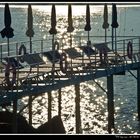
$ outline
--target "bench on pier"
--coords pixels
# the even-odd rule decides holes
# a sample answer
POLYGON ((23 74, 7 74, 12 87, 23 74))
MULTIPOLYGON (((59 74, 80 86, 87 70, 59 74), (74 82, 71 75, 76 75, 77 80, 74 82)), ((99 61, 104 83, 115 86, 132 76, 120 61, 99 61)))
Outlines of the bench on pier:
POLYGON ((10 62, 10 63, 14 65, 14 67, 20 69, 25 67, 14 57, 7 57, 3 59, 8 63, 10 62))
MULTIPOLYGON (((106 43, 97 43, 99 44, 94 44, 94 46, 98 51, 103 53, 102 50, 106 52, 104 53, 107 53, 107 61, 105 64, 106 66, 106 63, 109 65, 116 65, 123 64, 124 60, 123 61, 123 57, 120 56, 120 55, 109 48, 106 43)), ((102 63, 101 64, 102 66, 102 63)))
POLYGON ((4 58, 3 58, 1 63, 5 65, 5 67, 8 63, 12 63, 10 64, 12 65, 17 69, 22 69, 28 67, 34 67, 38 65, 45 64, 46 64, 43 60, 38 53, 34 54, 28 54, 22 55, 12 56, 8 56, 4 58), (22 63, 21 61, 22 58, 22 63))
MULTIPOLYGON (((3 64, 4 66, 1 65, 1 69, 2 68, 1 72, 4 72, 2 73, 1 74, 1 78, 2 80, 0 85, 6 87, 6 82, 5 80, 6 78, 4 73, 8 64, 9 63, 16 69, 16 73, 19 73, 18 74, 18 75, 16 74, 16 80, 18 80, 19 83, 21 83, 21 81, 24 81, 32 75, 32 76, 36 77, 37 70, 32 72, 33 68, 38 68, 39 65, 46 64, 43 60, 38 53, 34 54, 28 54, 22 55, 12 56, 8 56, 2 59, 2 60, 1 64, 3 64), (22 59, 22 62, 19 60, 22 59)), ((9 79, 12 79, 12 75, 9 74, 9 79)), ((10 70, 14 69, 11 67, 9 68, 9 72, 10 74, 10 70)))
POLYGON ((110 52, 111 51, 110 48, 108 48, 106 43, 97 43, 92 45, 99 51, 102 51, 103 48, 106 52, 110 52))
POLYGON ((38 53, 34 53, 36 54, 25 54, 23 57, 23 59, 29 66, 34 67, 38 65, 46 64, 46 63, 41 57, 38 53))
POLYGON ((41 53, 44 55, 42 56, 44 56, 48 58, 48 59, 51 63, 55 62, 55 63, 60 61, 60 56, 61 58, 60 52, 59 54, 58 50, 53 51, 55 52, 51 51, 41 53), (53 54, 54 56, 54 61, 53 58, 53 54))
POLYGON ((97 50, 96 52, 91 46, 85 45, 86 46, 82 46, 78 47, 89 57, 89 56, 97 54, 97 50))
POLYGON ((63 50, 68 54, 69 58, 74 59, 78 57, 82 57, 81 53, 79 52, 74 48, 70 48, 63 50))

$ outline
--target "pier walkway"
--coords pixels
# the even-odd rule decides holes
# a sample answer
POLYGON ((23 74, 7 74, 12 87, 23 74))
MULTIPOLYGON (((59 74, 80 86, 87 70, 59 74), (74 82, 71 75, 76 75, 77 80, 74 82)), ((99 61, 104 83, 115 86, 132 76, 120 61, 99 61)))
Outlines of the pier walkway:
MULTIPOLYGON (((106 43, 94 44, 91 45, 96 52, 95 54, 89 56, 83 55, 79 56, 76 58, 72 59, 68 56, 66 61, 63 65, 63 69, 60 65, 60 59, 58 62, 54 62, 55 66, 56 67, 52 68, 53 62, 52 63, 48 60, 44 61, 43 56, 44 52, 29 54, 25 54, 23 59, 28 62, 30 60, 30 64, 24 63, 24 66, 20 67, 23 65, 20 60, 23 55, 9 56, 1 58, 2 61, 6 59, 11 61, 11 58, 15 58, 18 63, 16 68, 16 72, 15 81, 11 87, 7 83, 5 73, 5 69, 1 66, 2 68, 0 78, 1 78, 0 93, 1 91, 0 98, 0 104, 7 102, 13 101, 15 99, 19 99, 25 96, 34 95, 38 95, 45 92, 49 92, 66 86, 73 85, 83 82, 99 78, 121 73, 127 71, 138 69, 140 65, 139 63, 140 61, 139 38, 130 39, 122 40, 117 41, 117 52, 111 49, 110 42, 106 43), (133 41, 132 48, 133 46, 132 58, 129 58, 127 48, 128 42, 132 40, 133 41), (107 52, 107 56, 103 56, 104 52, 101 57, 98 49, 101 45, 101 47, 109 48, 109 51, 107 52), (137 43, 133 42, 137 40, 137 43), (66 67, 66 71, 62 70, 65 69, 66 67), (122 48, 122 50, 118 49, 122 48)), ((9 67, 9 82, 13 80, 13 74, 10 70, 12 71, 12 67, 9 67)), ((68 55, 65 50, 62 50, 64 54, 68 55)))

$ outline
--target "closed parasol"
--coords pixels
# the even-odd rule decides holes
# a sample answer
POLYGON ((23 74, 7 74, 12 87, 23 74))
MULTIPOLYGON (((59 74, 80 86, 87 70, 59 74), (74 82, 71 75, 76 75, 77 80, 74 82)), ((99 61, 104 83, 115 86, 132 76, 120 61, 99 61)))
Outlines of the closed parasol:
POLYGON ((4 37, 11 38, 14 36, 13 31, 14 31, 11 27, 11 15, 10 11, 9 6, 6 2, 5 6, 4 15, 4 20, 5 28, 1 31, 1 35, 4 39, 4 37))
POLYGON ((113 4, 112 7, 112 22, 111 26, 114 28, 117 28, 119 25, 117 21, 117 11, 116 4, 113 4))
POLYGON ((107 33, 107 28, 109 27, 108 18, 108 11, 107 4, 105 4, 104 7, 104 12, 103 17, 104 21, 102 26, 103 28, 104 30, 105 28, 105 42, 108 40, 106 39, 107 33))
POLYGON ((104 7, 104 13, 103 17, 104 21, 102 27, 104 28, 102 29, 107 29, 109 27, 108 18, 108 11, 107 4, 105 4, 104 7))
POLYGON ((91 30, 90 19, 90 8, 88 3, 86 6, 86 24, 84 29, 86 30, 84 31, 88 31, 88 43, 86 44, 90 44, 89 37, 89 31, 91 30))
POLYGON ((67 32, 73 32, 74 30, 72 16, 72 10, 71 5, 68 5, 68 25, 67 32))
POLYGON ((84 31, 90 31, 91 30, 90 19, 90 9, 89 4, 87 4, 86 9, 86 24, 84 29, 86 30, 84 31))
POLYGON ((33 28, 33 22, 32 9, 31 4, 29 4, 28 7, 28 13, 27 24, 27 28, 28 28, 26 32, 26 35, 29 37, 33 37, 34 33, 33 28))
POLYGON ((117 29, 119 25, 117 21, 117 11, 116 4, 113 4, 112 7, 112 25, 111 23, 112 29, 112 49, 114 49, 114 37, 115 39, 115 52, 117 52, 117 46, 116 39, 117 41, 116 37, 117 39, 116 34, 116 27, 117 29), (114 34, 114 27, 115 29, 115 37, 114 34))
POLYGON ((7 46, 8 50, 8 57, 9 55, 9 38, 12 38, 14 35, 13 31, 15 30, 12 28, 11 27, 11 15, 9 7, 9 4, 7 3, 5 4, 4 15, 4 21, 5 27, 1 32, 0 31, 2 38, 7 37, 7 41, 8 47, 7 46))
POLYGON ((55 35, 53 34, 57 34, 56 25, 56 14, 55 5, 53 3, 52 7, 51 16, 51 30, 50 28, 49 33, 55 35))
POLYGON ((32 9, 31 4, 28 4, 28 10, 27 23, 27 29, 26 34, 30 39, 30 53, 32 53, 32 41, 31 40, 34 35, 33 24, 33 20, 32 9))
POLYGON ((31 4, 28 4, 28 10, 27 23, 27 29, 26 34, 30 39, 30 53, 32 53, 32 38, 34 35, 33 24, 33 20, 32 9, 31 4))

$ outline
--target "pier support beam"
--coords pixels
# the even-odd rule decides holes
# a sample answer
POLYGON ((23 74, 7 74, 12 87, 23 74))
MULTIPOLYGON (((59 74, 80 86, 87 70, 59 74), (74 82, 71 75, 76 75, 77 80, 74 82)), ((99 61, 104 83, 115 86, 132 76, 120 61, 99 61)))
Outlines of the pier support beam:
POLYGON ((76 84, 75 87, 75 95, 76 93, 75 102, 75 108, 76 122, 76 134, 81 133, 82 133, 81 130, 81 122, 80 109, 80 84, 76 84))
POLYGON ((17 125, 17 101, 16 98, 13 102, 13 121, 12 126, 13 128, 12 129, 13 133, 17 133, 18 132, 17 128, 18 130, 17 125))
POLYGON ((61 117, 61 108, 62 110, 61 105, 61 89, 59 89, 58 92, 58 116, 61 117))
MULTIPOLYGON (((51 92, 48 92, 48 122, 50 122, 52 117, 51 109, 52 107, 52 99, 51 92)), ((49 128, 49 132, 52 132, 52 126, 50 124, 49 128)))
POLYGON ((109 76, 107 76, 107 91, 108 105, 107 103, 108 109, 108 132, 111 133, 111 129, 114 128, 114 96, 113 81, 113 75, 109 76))
POLYGON ((137 105, 138 117, 139 122, 140 120, 140 68, 138 68, 137 71, 137 105))
POLYGON ((32 126, 32 96, 29 96, 29 102, 28 100, 29 104, 29 125, 32 126))
POLYGON ((48 92, 48 121, 50 121, 52 116, 51 111, 52 103, 51 92, 48 92))

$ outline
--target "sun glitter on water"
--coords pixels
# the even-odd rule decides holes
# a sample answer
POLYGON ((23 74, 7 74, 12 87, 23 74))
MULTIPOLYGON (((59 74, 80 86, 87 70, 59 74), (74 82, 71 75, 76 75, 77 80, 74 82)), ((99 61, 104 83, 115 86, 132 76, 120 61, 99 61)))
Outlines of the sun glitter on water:
MULTIPOLYGON (((86 11, 86 5, 79 5, 81 6, 77 5, 79 6, 75 5, 72 5, 72 12, 73 16, 84 15, 85 15, 86 11)), ((60 5, 62 6, 58 5, 56 7, 56 11, 57 15, 66 16, 68 15, 68 5, 60 5)), ((42 5, 38 6, 33 6, 33 8, 39 10, 39 11, 43 11, 49 13, 50 13, 51 9, 52 6, 50 5, 45 5, 47 6, 44 5, 40 6, 42 5)), ((102 5, 101 7, 97 6, 99 7, 93 6, 91 6, 91 13, 97 12, 102 10, 102 5)))

